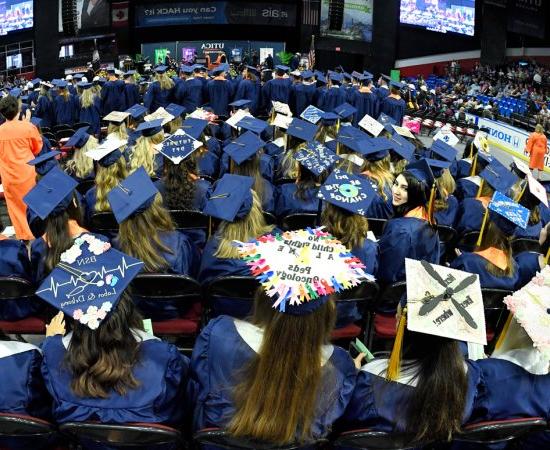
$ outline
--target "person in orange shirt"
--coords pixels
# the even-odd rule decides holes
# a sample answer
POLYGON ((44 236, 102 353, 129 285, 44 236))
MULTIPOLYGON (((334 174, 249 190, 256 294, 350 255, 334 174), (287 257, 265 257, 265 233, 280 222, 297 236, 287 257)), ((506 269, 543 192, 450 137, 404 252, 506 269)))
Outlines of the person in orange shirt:
POLYGON ((537 124, 534 133, 531 134, 527 142, 526 151, 530 156, 529 164, 529 168, 533 171, 533 175, 535 175, 535 170, 538 170, 537 179, 540 179, 541 172, 544 170, 545 164, 545 156, 548 154, 547 139, 544 133, 543 125, 537 124))
POLYGON ((43 143, 37 128, 30 121, 30 113, 29 109, 23 120, 18 120, 20 112, 20 103, 14 96, 8 96, 0 100, 0 113, 7 121, 0 126, 0 175, 3 187, 8 212, 11 222, 14 227, 17 239, 30 240, 34 238, 26 220, 26 206, 22 199, 35 185, 35 168, 26 163, 41 151, 43 143))

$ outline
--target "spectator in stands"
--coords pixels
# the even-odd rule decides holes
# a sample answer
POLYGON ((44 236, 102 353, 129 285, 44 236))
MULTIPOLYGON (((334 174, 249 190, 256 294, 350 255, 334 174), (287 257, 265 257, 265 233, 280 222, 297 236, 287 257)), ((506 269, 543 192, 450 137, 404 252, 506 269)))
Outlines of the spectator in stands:
POLYGON ((543 103, 541 108, 537 116, 537 118, 538 122, 542 125, 544 129, 547 129, 547 126, 550 120, 550 111, 546 103, 543 103))
POLYGON ((16 238, 24 240, 32 240, 33 236, 26 220, 26 207, 22 198, 35 186, 35 168, 26 164, 31 160, 41 151, 43 144, 42 139, 36 127, 30 123, 30 109, 23 120, 17 120, 20 112, 20 104, 15 97, 9 95, 0 100, 0 112, 6 120, 0 127, 0 173, 8 214, 15 229, 16 238))
POLYGON ((545 159, 548 153, 548 148, 547 139, 544 133, 543 125, 537 124, 533 133, 529 136, 525 151, 530 155, 529 163, 529 167, 533 172, 534 177, 536 172, 536 178, 540 180, 541 173, 545 167, 545 159))

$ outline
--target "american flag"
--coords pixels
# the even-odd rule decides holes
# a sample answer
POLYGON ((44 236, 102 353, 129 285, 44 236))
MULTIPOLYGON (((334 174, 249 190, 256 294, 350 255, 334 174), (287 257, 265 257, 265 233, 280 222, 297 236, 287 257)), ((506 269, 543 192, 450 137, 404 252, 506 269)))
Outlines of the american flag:
POLYGON ((302 11, 303 23, 304 25, 317 26, 319 25, 320 8, 321 2, 320 0, 303 0, 303 7, 302 11))
POLYGON ((316 60, 315 56, 315 52, 314 35, 312 35, 311 38, 311 42, 310 49, 308 55, 308 65, 309 70, 313 70, 316 60))

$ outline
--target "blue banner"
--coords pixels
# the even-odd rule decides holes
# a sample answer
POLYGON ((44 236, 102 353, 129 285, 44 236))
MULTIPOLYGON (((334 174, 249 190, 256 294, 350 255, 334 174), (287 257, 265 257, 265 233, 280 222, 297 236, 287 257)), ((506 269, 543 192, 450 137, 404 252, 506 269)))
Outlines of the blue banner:
POLYGON ((192 25, 213 25, 238 24, 284 26, 296 26, 296 5, 290 4, 270 3, 230 2, 226 1, 159 3, 151 1, 150 4, 136 5, 135 10, 136 27, 146 27, 192 25))

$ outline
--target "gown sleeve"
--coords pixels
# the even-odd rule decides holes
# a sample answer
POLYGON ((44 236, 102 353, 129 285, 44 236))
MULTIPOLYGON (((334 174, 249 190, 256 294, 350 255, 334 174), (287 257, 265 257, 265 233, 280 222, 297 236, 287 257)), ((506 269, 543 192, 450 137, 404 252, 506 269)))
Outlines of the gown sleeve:
POLYGON ((410 250, 412 246, 411 234, 401 225, 389 220, 379 242, 379 252, 380 256, 377 276, 381 282, 388 284, 396 282, 405 279, 405 258, 410 254, 410 250))

